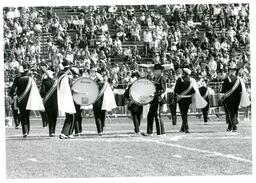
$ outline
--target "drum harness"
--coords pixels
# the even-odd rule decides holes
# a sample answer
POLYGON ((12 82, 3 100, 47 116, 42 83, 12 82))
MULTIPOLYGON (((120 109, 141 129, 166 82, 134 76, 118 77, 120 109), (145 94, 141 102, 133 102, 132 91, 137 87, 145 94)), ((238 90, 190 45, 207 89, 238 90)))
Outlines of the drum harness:
POLYGON ((28 78, 29 79, 26 87, 23 93, 19 96, 18 97, 18 102, 19 102, 24 99, 26 95, 27 95, 29 90, 31 89, 32 85, 32 78, 27 76, 23 77, 24 78, 28 78))
POLYGON ((45 104, 52 95, 57 88, 58 80, 55 80, 53 85, 49 91, 47 93, 43 99, 43 103, 45 104))
POLYGON ((209 89, 210 88, 206 87, 207 88, 206 92, 203 97, 204 98, 206 98, 209 94, 209 89))
POLYGON ((101 90, 100 91, 98 96, 95 101, 97 101, 104 93, 106 89, 108 83, 106 82, 104 82, 104 84, 101 90))
MULTIPOLYGON (((235 83, 231 89, 229 91, 224 94, 223 100, 229 97, 237 88, 240 82, 240 81, 239 77, 238 77, 235 83)), ((230 78, 228 76, 228 78, 230 82, 230 78)))
POLYGON ((193 79, 192 81, 190 77, 190 84, 188 88, 180 94, 177 94, 177 102, 182 98, 188 98, 192 96, 190 95, 185 95, 192 89, 193 85, 193 79))

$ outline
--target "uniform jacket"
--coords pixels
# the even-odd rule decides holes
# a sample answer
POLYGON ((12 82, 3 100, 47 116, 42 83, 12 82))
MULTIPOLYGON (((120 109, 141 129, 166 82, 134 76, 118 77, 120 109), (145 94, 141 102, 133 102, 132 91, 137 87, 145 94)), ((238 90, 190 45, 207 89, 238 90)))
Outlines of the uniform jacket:
MULTIPOLYGON (((203 86, 199 88, 199 91, 202 97, 203 96, 206 94, 208 87, 203 86)), ((209 94, 205 99, 209 104, 209 94)))
MULTIPOLYGON (((22 95, 26 88, 29 80, 29 77, 27 75, 23 74, 19 77, 16 77, 14 80, 13 84, 9 93, 9 97, 10 96, 13 98, 16 92, 17 96, 18 96, 22 95)), ((31 89, 30 89, 25 97, 18 103, 18 107, 26 108, 28 100, 28 99, 30 92, 31 89)))
MULTIPOLYGON (((43 99, 45 97, 48 92, 52 87, 53 86, 55 81, 53 79, 47 78, 42 80, 42 84, 40 93, 43 99)), ((57 89, 56 89, 51 96, 45 103, 46 110, 47 108, 56 109, 56 111, 58 107, 57 96, 57 89)))
MULTIPOLYGON (((180 94, 186 90, 189 86, 191 81, 190 82, 190 77, 186 76, 184 76, 180 78, 180 76, 178 79, 175 86, 174 91, 176 95, 179 94, 180 94)), ((191 103, 192 101, 191 102, 191 97, 187 98, 183 98, 179 100, 179 102, 184 103, 191 103)), ((185 95, 190 95, 195 93, 195 91, 192 87, 191 90, 185 95)))
MULTIPOLYGON (((239 104, 241 96, 242 88, 241 83, 240 83, 235 91, 228 97, 224 99, 224 102, 227 103, 232 103, 239 104)), ((231 75, 227 76, 224 80, 222 87, 221 93, 225 93, 229 91, 234 85, 236 81, 238 78, 238 77, 234 75, 231 75)))
MULTIPOLYGON (((153 100, 153 101, 157 101, 160 96, 164 93, 166 92, 166 78, 163 76, 159 76, 161 77, 155 78, 154 82, 155 80, 155 82, 156 94, 153 100)), ((161 101, 158 101, 162 103, 167 103, 167 100, 165 95, 162 100, 161 98, 161 101)))

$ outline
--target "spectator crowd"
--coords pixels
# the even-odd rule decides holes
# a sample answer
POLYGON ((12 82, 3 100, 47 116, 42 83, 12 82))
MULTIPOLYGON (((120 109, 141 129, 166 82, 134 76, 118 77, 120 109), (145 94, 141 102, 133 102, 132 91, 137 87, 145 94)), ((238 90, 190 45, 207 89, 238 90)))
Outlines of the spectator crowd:
POLYGON ((175 4, 171 5, 127 5, 64 7, 4 7, 4 68, 6 83, 11 82, 17 73, 20 65, 28 63, 39 83, 42 76, 41 66, 46 66, 57 73, 61 64, 65 59, 84 73, 92 67, 96 67, 98 72, 105 76, 113 87, 121 87, 129 82, 132 72, 137 69, 142 77, 152 77, 152 69, 144 65, 148 63, 154 64, 158 63, 171 65, 169 70, 164 71, 170 83, 174 80, 174 73, 185 65, 190 67, 193 75, 196 79, 205 78, 211 81, 221 81, 227 72, 229 63, 234 62, 237 66, 240 75, 246 82, 250 82, 250 43, 249 34, 250 30, 249 13, 249 4, 191 4, 187 5, 175 4), (67 16, 59 16, 57 9, 67 12, 67 16))

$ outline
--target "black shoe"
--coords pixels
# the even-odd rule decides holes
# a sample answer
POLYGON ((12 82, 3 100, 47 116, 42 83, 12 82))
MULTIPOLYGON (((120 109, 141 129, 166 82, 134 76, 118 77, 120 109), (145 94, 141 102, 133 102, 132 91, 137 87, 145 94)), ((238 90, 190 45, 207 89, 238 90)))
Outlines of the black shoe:
POLYGON ((226 131, 229 132, 232 130, 228 128, 227 127, 226 131))
POLYGON ((185 133, 190 133, 189 130, 186 130, 185 133))
POLYGON ((176 123, 172 123, 172 125, 176 125, 176 123))
POLYGON ((23 138, 25 138, 29 135, 26 133, 24 135, 23 133, 23 138))
POLYGON ((232 130, 232 132, 237 132, 237 130, 232 130))

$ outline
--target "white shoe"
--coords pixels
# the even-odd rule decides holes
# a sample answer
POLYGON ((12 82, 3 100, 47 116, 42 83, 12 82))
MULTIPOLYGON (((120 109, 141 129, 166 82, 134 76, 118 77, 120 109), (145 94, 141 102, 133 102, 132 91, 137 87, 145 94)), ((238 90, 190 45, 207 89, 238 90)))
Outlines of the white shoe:
POLYGON ((75 137, 71 134, 72 135, 68 135, 68 138, 73 138, 75 137))
POLYGON ((153 134, 143 133, 142 133, 143 136, 151 136, 152 138, 153 134))
POLYGON ((67 139, 69 137, 61 133, 59 136, 60 139, 67 139))

